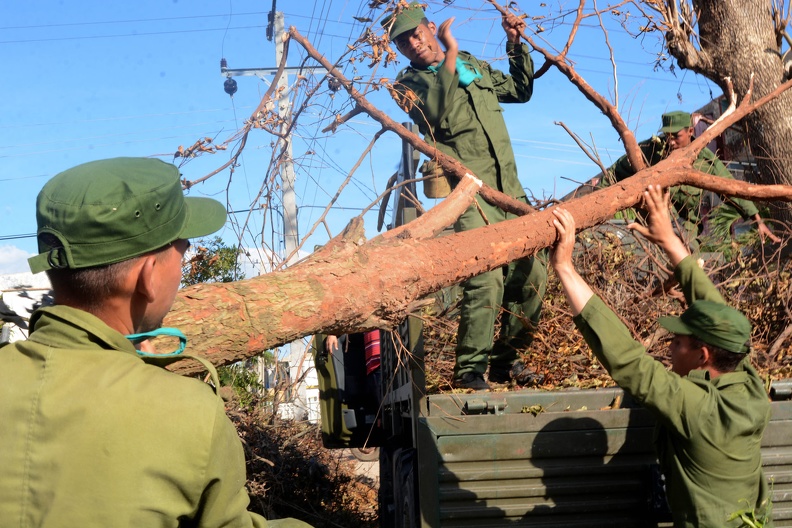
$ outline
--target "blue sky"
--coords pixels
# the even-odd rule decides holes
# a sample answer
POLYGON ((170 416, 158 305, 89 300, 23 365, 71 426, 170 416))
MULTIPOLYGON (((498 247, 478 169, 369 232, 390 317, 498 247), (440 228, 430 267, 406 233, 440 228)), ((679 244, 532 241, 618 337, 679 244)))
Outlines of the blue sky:
MULTIPOLYGON (((230 68, 275 67, 275 46, 265 36, 271 2, 186 0, 119 2, 87 0, 40 0, 33 2, 4 2, 0 8, 0 52, 5 72, 0 91, 0 274, 27 271, 25 258, 36 252, 35 233, 35 197, 45 181, 59 172, 82 162, 117 156, 156 156, 169 162, 180 145, 186 148, 204 136, 220 141, 232 137, 259 102, 268 85, 256 77, 237 77, 238 91, 232 99, 224 92, 219 60, 225 57, 230 68)), ((536 197, 560 196, 599 171, 555 122, 562 122, 598 148, 606 164, 623 154, 617 135, 603 115, 554 69, 536 81, 534 98, 525 105, 504 105, 523 185, 536 197)), ((319 132, 337 114, 351 109, 345 92, 333 95, 323 87, 301 115, 294 142, 300 234, 307 234, 380 126, 363 114, 332 135, 319 132)), ((662 112, 679 109, 695 110, 721 92, 705 79, 680 70, 676 74, 652 68, 660 40, 652 34, 636 40, 607 15, 608 38, 617 60, 619 107, 640 140, 656 132, 662 112)), ((274 137, 261 130, 253 130, 235 174, 225 171, 188 191, 194 196, 211 196, 227 204, 233 220, 221 234, 226 243, 282 249, 279 212, 246 212, 262 201, 258 196, 267 175, 274 137)), ((367 25, 352 18, 372 16, 367 1, 314 0, 277 1, 277 9, 332 62, 339 58, 367 25)), ((318 226, 305 248, 324 243, 384 190, 384 185, 399 163, 400 139, 386 133, 363 162, 323 225, 318 226)), ((482 0, 458 0, 449 4, 429 0, 428 17, 438 23, 455 15, 454 31, 460 47, 503 68, 504 39, 497 12, 482 0)), ((570 53, 582 77, 613 100, 614 79, 605 39, 594 18, 586 20, 570 53)), ((192 160, 180 168, 189 181, 204 176, 229 160, 230 150, 192 160)), ((555 25, 544 19, 539 45, 563 46, 570 29, 571 17, 555 25)), ((372 71, 364 61, 343 66, 348 77, 394 77, 402 64, 372 71)), ((406 118, 383 90, 371 92, 371 101, 399 122, 406 118)), ((533 16, 549 15, 555 4, 540 7, 538 2, 521 4, 533 16)), ((288 65, 299 66, 306 53, 293 41, 288 65)), ((364 216, 369 237, 377 234, 375 211, 364 216)))

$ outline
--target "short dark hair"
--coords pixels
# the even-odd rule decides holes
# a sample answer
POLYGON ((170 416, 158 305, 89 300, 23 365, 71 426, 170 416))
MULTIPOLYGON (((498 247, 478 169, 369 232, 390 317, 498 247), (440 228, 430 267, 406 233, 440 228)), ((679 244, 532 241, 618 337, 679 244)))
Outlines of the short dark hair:
POLYGON ((733 372, 739 364, 746 356, 746 354, 732 352, 710 344, 694 336, 690 336, 692 345, 699 347, 707 347, 710 353, 710 365, 716 370, 720 372, 733 372))
MULTIPOLYGON (((45 270, 53 290, 55 304, 61 304, 63 300, 68 300, 69 303, 91 312, 100 307, 105 300, 119 292, 121 286, 121 282, 133 264, 145 255, 140 256, 112 264, 77 269, 63 268, 56 268, 45 270)), ((44 242, 52 248, 57 248, 61 246, 55 237, 48 239, 43 232, 40 237, 45 238, 44 242)), ((158 257, 172 244, 170 243, 149 253, 158 257)))
POLYGON ((60 299, 70 299, 70 304, 74 303, 89 311, 100 306, 104 300, 118 292, 124 277, 137 258, 107 265, 78 269, 51 269, 46 271, 52 287, 56 304, 61 304, 60 299))

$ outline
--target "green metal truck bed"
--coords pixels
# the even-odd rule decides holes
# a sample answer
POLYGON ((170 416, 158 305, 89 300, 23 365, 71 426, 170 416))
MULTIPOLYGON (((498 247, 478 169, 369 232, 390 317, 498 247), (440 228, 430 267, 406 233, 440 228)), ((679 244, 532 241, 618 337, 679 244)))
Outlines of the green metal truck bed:
MULTIPOLYGON (((417 422, 418 491, 421 525, 435 527, 496 527, 523 524, 532 526, 605 527, 670 526, 662 498, 662 488, 652 446, 653 419, 649 413, 625 400, 619 388, 595 390, 522 391, 428 396, 417 422)), ((792 402, 773 402, 773 416, 764 436, 763 455, 766 477, 772 482, 775 526, 792 526, 792 402)))

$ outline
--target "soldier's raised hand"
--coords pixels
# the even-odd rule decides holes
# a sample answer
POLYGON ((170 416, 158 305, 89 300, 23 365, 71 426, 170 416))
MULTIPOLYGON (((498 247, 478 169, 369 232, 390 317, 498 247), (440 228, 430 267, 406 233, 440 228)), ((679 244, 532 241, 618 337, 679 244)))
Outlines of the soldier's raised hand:
POLYGON ((451 17, 443 22, 439 27, 437 31, 437 35, 438 39, 445 48, 445 58, 444 67, 452 73, 456 72, 456 63, 458 52, 458 44, 456 39, 453 35, 451 29, 451 25, 454 21, 456 17, 451 17))
POLYGON ((502 26, 506 34, 508 41, 516 44, 520 42, 521 32, 525 29, 526 25, 525 21, 521 18, 511 13, 502 16, 502 26))

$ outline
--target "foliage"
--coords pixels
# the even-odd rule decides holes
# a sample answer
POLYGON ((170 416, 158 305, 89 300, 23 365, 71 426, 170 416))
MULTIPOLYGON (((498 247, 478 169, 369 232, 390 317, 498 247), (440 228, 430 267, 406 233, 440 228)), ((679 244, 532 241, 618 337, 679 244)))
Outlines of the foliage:
POLYGON ((335 528, 341 526, 355 526, 359 528, 373 528, 377 526, 377 490, 371 481, 354 476, 349 461, 344 459, 343 450, 326 450, 321 443, 321 434, 318 426, 303 422, 274 420, 269 411, 258 405, 255 413, 230 410, 230 414, 247 450, 248 487, 251 498, 250 509, 270 519, 292 517, 303 520, 316 528, 335 528))
MULTIPOLYGON (((222 282, 229 282, 244 279, 244 275, 241 271, 238 259, 241 250, 226 245, 220 237, 214 237, 208 240, 200 239, 194 244, 195 250, 191 257, 183 264, 182 285, 187 286, 201 283, 222 282)), ((239 403, 246 408, 252 408, 256 401, 256 394, 262 391, 264 387, 255 372, 244 363, 237 363, 233 365, 218 367, 218 374, 221 387, 230 387, 239 403)), ((271 351, 264 351, 265 358, 272 362, 272 355, 271 351)))
MULTIPOLYGON (((669 336, 657 323, 661 315, 679 315, 685 308, 682 293, 667 282, 670 275, 666 260, 653 245, 638 237, 634 237, 617 221, 579 233, 575 263, 582 276, 620 317, 634 336, 647 347, 649 353, 661 361, 667 362, 666 342, 669 336)), ((722 253, 705 254, 700 262, 730 303, 742 311, 753 323, 752 342, 754 363, 762 375, 775 379, 787 377, 792 369, 792 349, 784 338, 792 310, 792 263, 778 246, 762 246, 756 237, 748 237, 754 244, 734 245, 733 253, 727 260, 722 253)), ((551 271, 539 327, 529 349, 517 351, 527 366, 536 373, 536 387, 547 390, 570 388, 590 388, 613 385, 612 379, 596 360, 572 321, 566 300, 555 275, 551 271)), ((438 303, 443 309, 425 310, 423 314, 426 361, 427 389, 430 393, 449 391, 453 368, 456 328, 455 305, 438 303)))
MULTIPOLYGON (((230 387, 233 391, 236 400, 241 407, 252 410, 253 406, 258 402, 258 398, 257 394, 261 393, 265 388, 255 371, 249 368, 247 364, 241 362, 230 365, 217 368, 221 387, 230 387)), ((270 363, 272 354, 269 351, 265 353, 270 357, 270 363)))
POLYGON ((736 252, 740 252, 740 247, 754 245, 758 236, 755 230, 740 234, 733 238, 732 234, 734 230, 735 223, 741 220, 741 216, 735 208, 727 204, 721 204, 713 209, 708 215, 707 226, 701 242, 701 248, 702 252, 722 253, 725 260, 732 260, 736 252))
POLYGON ((749 505, 747 499, 746 502, 748 505, 745 509, 739 510, 729 516, 728 521, 738 520, 742 521, 738 528, 762 528, 769 525, 772 518, 772 502, 765 501, 759 511, 749 505))
POLYGON ((238 260, 241 250, 234 247, 227 246, 219 236, 207 240, 201 239, 194 244, 195 250, 191 257, 183 264, 182 285, 187 286, 201 283, 214 282, 229 282, 245 279, 238 260))

